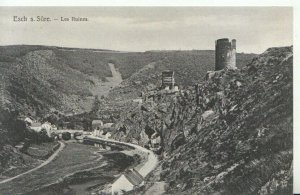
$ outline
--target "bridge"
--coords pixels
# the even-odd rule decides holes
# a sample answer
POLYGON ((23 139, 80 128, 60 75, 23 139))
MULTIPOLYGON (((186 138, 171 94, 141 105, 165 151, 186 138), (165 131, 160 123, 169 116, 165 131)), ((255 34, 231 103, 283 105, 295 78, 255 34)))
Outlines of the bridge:
POLYGON ((86 135, 90 135, 92 133, 90 132, 86 132, 82 130, 55 130, 51 132, 59 139, 69 140, 70 139, 80 139, 79 137, 86 135))
POLYGON ((125 143, 119 142, 113 141, 115 140, 101 138, 99 137, 89 136, 85 136, 83 139, 83 143, 85 144, 92 145, 108 150, 126 150, 136 149, 132 146, 130 146, 125 143))

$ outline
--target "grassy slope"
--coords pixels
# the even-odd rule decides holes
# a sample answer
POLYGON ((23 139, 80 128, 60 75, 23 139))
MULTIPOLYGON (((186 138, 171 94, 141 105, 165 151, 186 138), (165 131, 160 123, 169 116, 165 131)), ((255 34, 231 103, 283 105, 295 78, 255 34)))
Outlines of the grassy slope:
POLYGON ((11 182, 4 184, 0 185, 0 194, 8 194, 27 193, 34 190, 58 181, 58 178, 63 178, 72 173, 82 170, 99 166, 108 159, 101 159, 101 154, 97 152, 98 148, 92 146, 84 145, 76 143, 69 143, 66 147, 59 155, 57 159, 47 165, 36 171, 31 174, 26 175, 26 177, 21 177, 16 179, 11 182), (76 155, 76 158, 73 157, 76 155))

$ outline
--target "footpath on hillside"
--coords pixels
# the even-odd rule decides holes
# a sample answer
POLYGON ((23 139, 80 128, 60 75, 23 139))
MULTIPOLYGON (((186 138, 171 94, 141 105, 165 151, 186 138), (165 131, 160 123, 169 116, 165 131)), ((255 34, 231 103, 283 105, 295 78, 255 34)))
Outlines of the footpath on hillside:
POLYGON ((100 97, 103 95, 103 96, 107 96, 110 90, 111 90, 116 87, 123 81, 121 73, 116 69, 114 64, 110 63, 108 63, 108 65, 111 71, 112 75, 112 77, 106 77, 106 81, 104 82, 96 82, 95 80, 95 85, 91 90, 94 96, 95 95, 96 95, 100 97))
POLYGON ((63 142, 59 141, 60 145, 60 146, 48 159, 38 166, 23 173, 17 175, 13 177, 8 178, 1 181, 0 180, 0 184, 6 183, 11 181, 15 179, 30 173, 39 169, 50 163, 51 161, 55 159, 55 158, 59 153, 60 152, 64 149, 65 145, 63 142))

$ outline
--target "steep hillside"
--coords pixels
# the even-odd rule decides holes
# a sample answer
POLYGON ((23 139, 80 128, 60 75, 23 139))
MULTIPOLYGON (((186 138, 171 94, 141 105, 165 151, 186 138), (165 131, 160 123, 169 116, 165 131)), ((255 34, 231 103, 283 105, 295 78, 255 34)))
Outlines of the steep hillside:
MULTIPOLYGON (((137 97, 142 92, 161 80, 159 77, 162 70, 169 69, 174 69, 178 83, 185 86, 198 79, 202 79, 206 70, 212 69, 211 64, 214 64, 214 51, 165 51, 131 52, 122 52, 106 50, 92 49, 65 48, 50 46, 39 46, 17 45, 15 46, 6 46, 0 47, 0 85, 1 103, 0 105, 1 115, 16 111, 20 115, 30 115, 37 119, 43 118, 52 113, 86 113, 89 115, 80 118, 90 118, 103 116, 108 118, 107 122, 118 118, 120 110, 127 108, 127 101, 137 97), (102 102, 100 110, 96 115, 90 115, 90 111, 94 112, 95 98, 96 96, 100 97, 102 102), (108 98, 103 98, 110 90, 111 92, 108 98), (122 84, 118 87, 119 82, 124 80, 122 84), (110 77, 117 75, 117 78, 110 77)), ((241 67, 249 61, 253 54, 238 54, 238 61, 241 67)))
POLYGON ((18 45, 16 46, 6 46, 0 47, 0 77, 1 83, 0 87, 1 91, 1 109, 16 110, 26 115, 29 113, 33 116, 38 117, 42 117, 50 111, 57 110, 63 112, 68 112, 79 113, 91 110, 94 102, 94 96, 99 96, 106 95, 113 86, 117 85, 120 79, 110 79, 113 75, 108 64, 111 59, 110 55, 114 53, 117 57, 120 52, 105 50, 100 50, 39 46, 18 45))
MULTIPOLYGON (((193 50, 191 51, 156 51, 146 52, 140 55, 143 56, 151 56, 150 58, 159 59, 155 61, 150 61, 151 63, 146 64, 142 67, 136 67, 136 71, 132 74, 130 78, 126 79, 120 86, 112 90, 110 94, 110 99, 120 98, 125 97, 122 99, 135 98, 141 94, 139 93, 155 88, 160 85, 161 79, 161 72, 165 70, 171 70, 175 72, 175 81, 178 85, 182 87, 186 87, 204 79, 206 72, 210 70, 214 70, 215 58, 215 52, 212 50, 193 50)), ((239 53, 237 56, 237 66, 240 68, 251 62, 251 60, 257 55, 253 54, 249 54, 239 53)), ((120 67, 121 73, 123 67, 120 67)), ((124 70, 124 74, 126 74, 126 70, 124 70)))
POLYGON ((257 57, 245 67, 239 70, 226 70, 215 72, 208 81, 199 83, 196 92, 194 86, 177 95, 163 95, 153 102, 148 102, 129 110, 122 115, 119 124, 119 128, 113 136, 117 139, 134 142, 147 146, 150 138, 156 132, 161 136, 163 151, 162 155, 163 159, 162 170, 160 178, 168 183, 167 194, 288 194, 292 194, 292 161, 293 157, 292 148, 293 121, 292 84, 293 52, 291 46, 283 48, 271 48, 257 57))
MULTIPOLYGON (((14 46, 6 46, 0 47, 0 68, 2 99, 5 105, 18 110, 30 112, 34 115, 38 112, 45 112, 50 109, 56 109, 64 112, 69 111, 75 112, 90 111, 95 95, 107 94, 116 85, 110 85, 107 78, 112 76, 111 70, 108 64, 114 64, 121 75, 123 80, 128 78, 128 81, 124 81, 125 88, 131 88, 125 93, 131 93, 134 88, 131 96, 135 97, 136 88, 142 89, 145 84, 147 86, 153 84, 153 78, 156 79, 160 72, 165 69, 174 69, 178 75, 178 82, 183 85, 188 84, 201 77, 206 70, 211 69, 210 65, 214 63, 214 51, 193 51, 127 52, 122 52, 106 50, 92 49, 65 48, 50 46, 39 46, 18 45, 14 46), (154 62, 156 71, 145 72, 143 67, 154 62), (143 77, 151 75, 148 79, 143 77), (135 81, 139 84, 137 88, 135 81), (143 82, 139 83, 141 79, 143 82)), ((238 54, 238 61, 241 66, 246 64, 254 55, 250 54, 238 54)), ((124 93, 124 87, 121 87, 121 93, 124 93)), ((116 93, 112 92, 112 97, 116 93)))
POLYGON ((13 109, 30 113, 41 116, 42 115, 34 112, 43 112, 52 109, 58 109, 64 111, 86 109, 84 104, 80 104, 80 101, 85 100, 80 98, 81 97, 85 98, 93 94, 89 91, 90 85, 88 76, 67 66, 59 61, 60 60, 52 50, 38 50, 27 53, 23 56, 17 58, 11 62, 1 62, 1 80, 4 97, 3 106, 13 109))

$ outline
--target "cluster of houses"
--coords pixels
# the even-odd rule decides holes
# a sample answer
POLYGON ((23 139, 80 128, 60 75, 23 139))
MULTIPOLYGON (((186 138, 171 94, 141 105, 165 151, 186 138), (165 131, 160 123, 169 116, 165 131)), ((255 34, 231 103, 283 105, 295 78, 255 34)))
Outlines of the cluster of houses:
POLYGON ((36 132, 41 132, 39 131, 45 130, 47 133, 48 137, 51 137, 51 134, 52 132, 57 130, 57 127, 54 125, 48 122, 41 123, 37 121, 36 122, 33 118, 29 117, 25 117, 24 120, 25 123, 27 127, 28 127, 32 130, 36 132))
POLYGON ((113 128, 114 123, 105 123, 104 125, 103 121, 99 120, 93 120, 92 123, 93 132, 93 136, 99 137, 103 138, 108 139, 110 138, 112 134, 111 133, 114 127, 113 128))
MULTIPOLYGON (((36 132, 40 132, 43 130, 45 130, 46 131, 48 136, 51 137, 52 134, 55 133, 58 129, 56 126, 48 122, 46 122, 42 123, 37 121, 30 117, 23 117, 22 119, 25 123, 28 128, 36 132)), ((93 132, 92 133, 94 136, 103 138, 108 139, 111 137, 111 131, 112 133, 114 123, 105 123, 105 124, 100 120, 93 120, 92 123, 93 132)))

